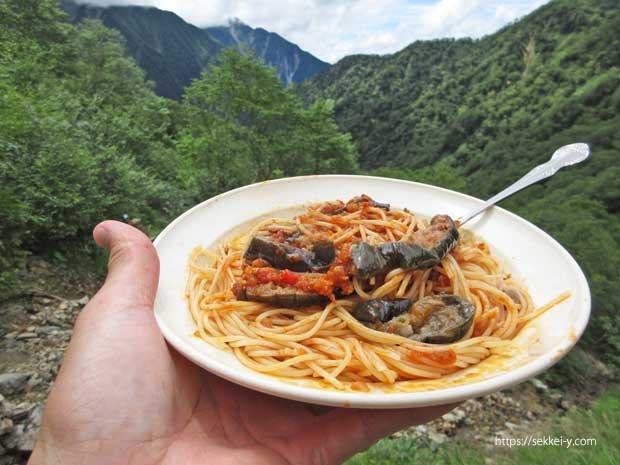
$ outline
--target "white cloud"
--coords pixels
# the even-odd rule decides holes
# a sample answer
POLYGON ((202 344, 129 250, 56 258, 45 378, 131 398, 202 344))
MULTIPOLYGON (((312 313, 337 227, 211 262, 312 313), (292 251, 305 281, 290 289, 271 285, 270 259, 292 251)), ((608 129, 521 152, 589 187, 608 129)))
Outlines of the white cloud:
POLYGON ((400 50, 415 40, 448 37, 479 37, 493 32, 510 22, 525 15, 549 0, 439 0, 423 2, 411 0, 202 0, 78 0, 82 3, 101 5, 147 5, 174 12, 187 21, 199 27, 224 24, 231 18, 238 18, 252 27, 261 27, 279 34, 322 59, 331 62, 353 53, 390 53, 400 50))

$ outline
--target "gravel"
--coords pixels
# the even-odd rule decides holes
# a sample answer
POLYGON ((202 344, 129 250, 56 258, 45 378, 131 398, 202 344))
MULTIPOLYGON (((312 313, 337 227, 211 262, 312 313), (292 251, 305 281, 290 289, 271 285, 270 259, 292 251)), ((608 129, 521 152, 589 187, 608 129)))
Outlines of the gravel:
POLYGON ((0 376, 0 394, 5 396, 17 393, 24 389, 31 375, 27 373, 2 373, 0 376))

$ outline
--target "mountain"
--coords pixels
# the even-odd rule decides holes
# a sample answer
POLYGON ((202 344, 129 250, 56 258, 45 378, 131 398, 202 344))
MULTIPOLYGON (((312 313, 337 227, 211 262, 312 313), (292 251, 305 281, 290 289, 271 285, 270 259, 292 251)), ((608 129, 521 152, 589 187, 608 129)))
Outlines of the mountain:
POLYGON ((226 26, 209 27, 205 30, 214 38, 226 47, 235 46, 241 50, 245 47, 249 47, 265 62, 275 67, 282 82, 287 85, 298 84, 329 67, 328 63, 322 61, 275 33, 270 32, 262 28, 253 28, 235 19, 226 26))
POLYGON ((372 174, 434 183, 486 199, 549 158, 556 148, 572 142, 588 142, 593 156, 583 163, 563 170, 547 181, 522 192, 501 204, 543 228, 566 247, 582 266, 592 287, 594 316, 591 331, 604 354, 620 354, 620 337, 609 337, 612 326, 619 325, 620 289, 617 277, 620 264, 620 88, 620 11, 617 0, 554 0, 498 32, 478 40, 440 40, 416 42, 397 53, 385 56, 348 56, 298 88, 309 103, 318 97, 334 99, 338 126, 351 134, 358 148, 361 165, 372 174))
POLYGON ((155 82, 155 90, 158 95, 180 100, 183 88, 199 75, 207 66, 215 61, 223 46, 202 30, 187 23, 173 13, 150 7, 126 7, 116 6, 104 8, 87 5, 80 5, 64 0, 61 5, 68 13, 71 21, 75 23, 87 19, 99 19, 108 27, 118 30, 124 36, 129 53, 145 71, 147 79, 155 82))
POLYGON ((536 135, 536 140, 545 140, 559 130, 577 126, 590 116, 594 107, 611 105, 619 74, 620 58, 620 12, 617 1, 563 0, 549 3, 521 20, 479 40, 464 39, 460 40, 448 39, 415 42, 399 52, 384 56, 362 55, 348 56, 302 85, 300 91, 310 101, 318 97, 331 98, 336 101, 336 113, 341 129, 351 133, 358 146, 362 163, 367 169, 387 165, 412 168, 426 166, 448 156, 457 164, 473 171, 490 162, 491 157, 482 154, 494 139, 516 134, 536 135))
POLYGON ((68 13, 70 21, 76 23, 86 19, 99 19, 108 27, 118 30, 125 38, 129 53, 145 71, 147 79, 154 81, 156 91, 159 95, 179 100, 186 86, 211 64, 215 62, 220 51, 232 46, 244 51, 247 47, 268 64, 276 68, 279 77, 285 85, 297 84, 330 66, 277 34, 258 28, 254 29, 238 21, 231 21, 228 25, 201 29, 188 23, 173 13, 152 7, 134 6, 113 6, 104 8, 86 4, 78 4, 70 0, 60 0, 60 6, 68 13))

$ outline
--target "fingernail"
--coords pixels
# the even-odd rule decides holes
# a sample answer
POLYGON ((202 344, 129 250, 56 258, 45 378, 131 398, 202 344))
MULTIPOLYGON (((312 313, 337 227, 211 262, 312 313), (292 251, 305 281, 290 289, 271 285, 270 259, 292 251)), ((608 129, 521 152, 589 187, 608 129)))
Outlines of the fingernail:
POLYGON ((110 246, 109 241, 110 243, 110 235, 108 230, 103 223, 99 223, 93 230, 93 236, 96 243, 100 246, 108 250, 109 250, 110 246))

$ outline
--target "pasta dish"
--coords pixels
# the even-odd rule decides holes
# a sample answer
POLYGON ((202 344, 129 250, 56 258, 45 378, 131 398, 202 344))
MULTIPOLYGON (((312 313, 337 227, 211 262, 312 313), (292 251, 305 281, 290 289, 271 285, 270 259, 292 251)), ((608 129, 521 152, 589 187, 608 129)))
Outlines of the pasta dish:
POLYGON ((369 392, 379 386, 395 386, 405 381, 442 378, 479 363, 494 354, 507 353, 512 340, 528 322, 571 295, 566 292, 542 307, 536 308, 526 288, 514 279, 491 252, 487 244, 446 215, 437 215, 428 220, 406 209, 396 209, 362 194, 345 202, 333 201, 310 205, 295 218, 270 218, 214 249, 197 248, 190 258, 186 295, 191 315, 197 326, 196 335, 210 344, 231 351, 242 364, 253 370, 285 379, 310 382, 338 390, 369 392))

